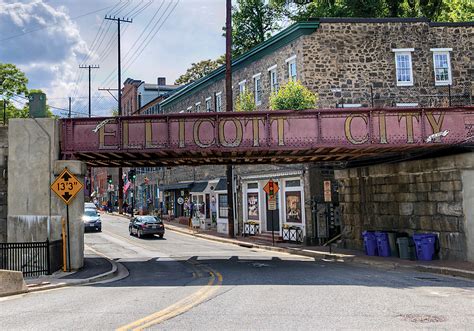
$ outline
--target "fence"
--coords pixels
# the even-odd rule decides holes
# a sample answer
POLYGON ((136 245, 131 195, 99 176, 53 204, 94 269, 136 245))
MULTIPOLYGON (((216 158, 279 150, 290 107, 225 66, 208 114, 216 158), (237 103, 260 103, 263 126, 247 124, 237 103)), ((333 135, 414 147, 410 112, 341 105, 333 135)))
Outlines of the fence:
POLYGON ((38 276, 46 274, 51 274, 61 268, 63 259, 62 254, 62 240, 56 240, 58 241, 53 241, 22 243, 0 243, 0 269, 12 270, 17 271, 21 271, 25 277, 29 277, 38 276))

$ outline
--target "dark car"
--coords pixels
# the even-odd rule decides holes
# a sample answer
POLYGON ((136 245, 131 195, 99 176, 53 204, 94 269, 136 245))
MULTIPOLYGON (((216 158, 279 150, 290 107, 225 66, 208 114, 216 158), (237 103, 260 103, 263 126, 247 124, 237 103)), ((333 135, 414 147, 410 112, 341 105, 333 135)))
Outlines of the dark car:
POLYGON ((102 227, 101 226, 101 221, 100 216, 97 211, 96 209, 85 209, 82 218, 84 225, 85 232, 86 231, 90 229, 91 230, 95 230, 100 232, 102 227))
POLYGON ((136 235, 139 239, 147 235, 151 235, 152 236, 156 234, 161 238, 163 238, 165 232, 165 228, 163 222, 158 217, 154 216, 136 216, 130 220, 129 227, 129 235, 136 235))

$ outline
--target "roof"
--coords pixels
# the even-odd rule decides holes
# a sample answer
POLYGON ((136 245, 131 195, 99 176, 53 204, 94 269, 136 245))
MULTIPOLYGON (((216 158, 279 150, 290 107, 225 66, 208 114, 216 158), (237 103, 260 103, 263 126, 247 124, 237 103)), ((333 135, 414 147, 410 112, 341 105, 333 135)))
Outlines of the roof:
POLYGON ((191 188, 191 187, 193 184, 193 182, 189 182, 185 183, 178 183, 166 185, 159 186, 160 190, 166 191, 170 190, 187 189, 191 188))
MULTIPOLYGON (((303 35, 307 35, 313 33, 319 26, 319 22, 314 20, 309 21, 299 22, 294 24, 261 43, 242 55, 232 60, 232 66, 233 70, 237 69, 261 58, 286 45, 292 41, 303 35)), ((179 91, 161 103, 162 107, 165 107, 173 102, 178 100, 185 96, 189 92, 198 89, 204 88, 215 81, 222 78, 225 73, 225 65, 223 65, 206 76, 185 86, 179 91)))
POLYGON ((208 184, 208 182, 206 181, 204 182, 195 182, 192 187, 191 187, 189 191, 192 192, 203 192, 206 188, 208 184))
POLYGON ((215 191, 222 191, 227 190, 227 179, 225 178, 221 178, 217 184, 215 188, 215 191))
POLYGON ((147 90, 158 90, 169 91, 177 89, 181 85, 156 85, 158 84, 145 83, 144 85, 144 89, 147 90))

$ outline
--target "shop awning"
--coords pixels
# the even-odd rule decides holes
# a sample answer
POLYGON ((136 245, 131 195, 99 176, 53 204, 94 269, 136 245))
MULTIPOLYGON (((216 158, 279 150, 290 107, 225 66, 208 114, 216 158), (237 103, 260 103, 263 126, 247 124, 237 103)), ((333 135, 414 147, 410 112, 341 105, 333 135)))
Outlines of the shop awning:
POLYGON ((215 191, 223 191, 227 190, 227 180, 226 178, 222 178, 220 179, 219 180, 219 181, 216 186, 215 191))
POLYGON ((190 191, 192 194, 193 192, 196 193, 203 192, 206 188, 208 184, 207 180, 206 182, 195 182, 191 188, 190 191))
POLYGON ((159 186, 160 190, 167 191, 171 190, 188 189, 192 187, 193 183, 194 182, 188 182, 186 183, 178 183, 166 185, 159 186))

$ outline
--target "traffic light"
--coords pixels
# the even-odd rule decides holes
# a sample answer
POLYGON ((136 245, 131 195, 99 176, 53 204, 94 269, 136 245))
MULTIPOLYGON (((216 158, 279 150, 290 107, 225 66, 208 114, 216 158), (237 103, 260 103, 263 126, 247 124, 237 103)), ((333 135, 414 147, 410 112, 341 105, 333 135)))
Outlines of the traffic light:
POLYGON ((107 175, 107 180, 108 184, 112 184, 112 176, 111 175, 107 175))
POLYGON ((136 178, 136 171, 135 169, 131 169, 130 171, 129 169, 128 176, 129 180, 135 180, 136 178))

